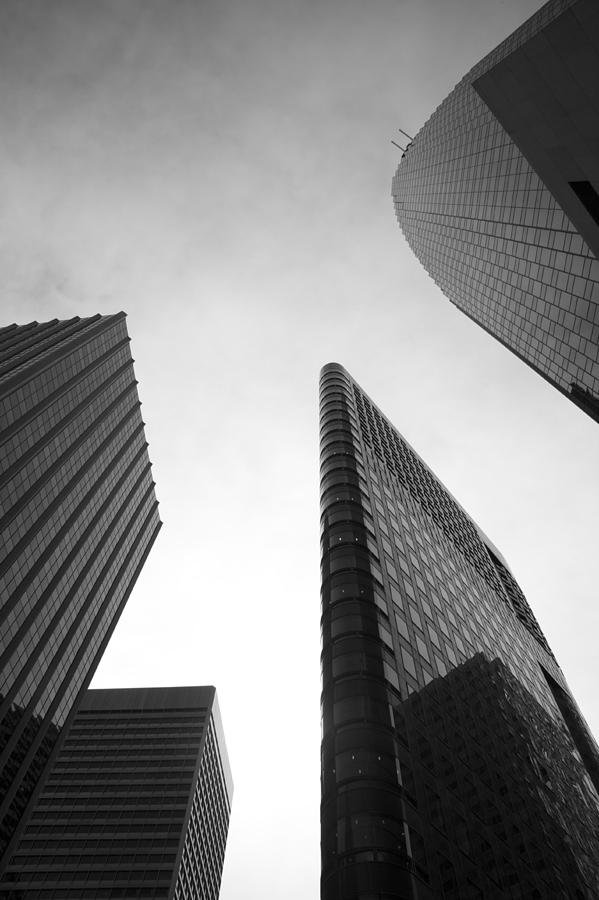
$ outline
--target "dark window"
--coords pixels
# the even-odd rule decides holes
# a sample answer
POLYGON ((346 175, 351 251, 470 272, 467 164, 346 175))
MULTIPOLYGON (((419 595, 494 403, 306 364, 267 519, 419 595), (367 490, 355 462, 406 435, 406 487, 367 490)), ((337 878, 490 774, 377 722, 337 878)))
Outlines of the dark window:
POLYGON ((570 181, 570 186, 587 211, 592 217, 597 224, 599 224, 599 195, 593 186, 590 181, 570 181))
POLYGON ((588 773, 595 787, 599 792, 599 749, 589 732, 586 723, 572 698, 541 665, 542 672, 565 722, 575 745, 584 763, 588 773))
POLYGON ((594 397, 590 391, 573 382, 570 386, 571 393, 569 394, 575 403, 597 421, 599 421, 599 398, 594 397))

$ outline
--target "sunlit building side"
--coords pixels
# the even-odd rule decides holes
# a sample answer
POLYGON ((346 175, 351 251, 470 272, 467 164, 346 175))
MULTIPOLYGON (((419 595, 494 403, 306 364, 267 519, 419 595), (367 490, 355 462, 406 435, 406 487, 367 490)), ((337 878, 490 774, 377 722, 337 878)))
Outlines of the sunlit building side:
POLYGON ((596 87, 599 82, 599 7, 595 0, 551 0, 470 71, 440 105, 405 150, 393 180, 392 192, 397 218, 411 249, 449 300, 599 422, 599 106, 596 87))

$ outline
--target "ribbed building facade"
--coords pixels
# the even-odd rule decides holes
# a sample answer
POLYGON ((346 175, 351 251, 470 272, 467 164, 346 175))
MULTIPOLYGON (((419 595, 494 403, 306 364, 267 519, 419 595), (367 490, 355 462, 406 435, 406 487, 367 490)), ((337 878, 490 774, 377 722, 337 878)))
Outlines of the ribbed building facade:
POLYGON ((528 603, 500 553, 342 366, 331 364, 322 369, 320 387, 322 586, 322 900, 440 900, 488 900, 565 898, 590 900, 599 896, 599 752, 528 603))
POLYGON ((0 885, 0 894, 8 900, 40 900, 47 898, 165 898, 169 900, 218 900, 233 789, 216 694, 213 687, 159 688, 89 690, 76 715, 0 885))
POLYGON ((599 78, 599 8, 594 0, 551 0, 466 75, 432 115, 405 151, 393 180, 392 191, 397 218, 410 247, 448 299, 599 422, 599 102, 596 89, 599 78))
POLYGON ((86 689, 159 529, 159 517, 124 313, 6 327, 0 333, 0 872, 9 842, 18 834, 25 809, 78 697, 86 689))

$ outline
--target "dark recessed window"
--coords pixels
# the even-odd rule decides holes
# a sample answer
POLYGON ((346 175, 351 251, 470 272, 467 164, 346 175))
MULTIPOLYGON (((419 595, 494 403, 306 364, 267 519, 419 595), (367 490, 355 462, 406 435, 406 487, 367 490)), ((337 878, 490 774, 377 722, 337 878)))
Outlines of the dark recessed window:
POLYGON ((583 409, 597 421, 599 421, 599 398, 593 396, 591 392, 577 384, 573 382, 570 386, 570 395, 576 404, 583 409))
POLYGON ((589 732, 585 721, 571 696, 556 681, 543 666, 539 666, 554 698, 575 745, 584 763, 588 773, 596 789, 599 790, 599 749, 589 732))
POLYGON ((593 218, 596 223, 599 224, 599 195, 593 186, 590 181, 571 181, 569 183, 574 192, 585 208, 593 218))

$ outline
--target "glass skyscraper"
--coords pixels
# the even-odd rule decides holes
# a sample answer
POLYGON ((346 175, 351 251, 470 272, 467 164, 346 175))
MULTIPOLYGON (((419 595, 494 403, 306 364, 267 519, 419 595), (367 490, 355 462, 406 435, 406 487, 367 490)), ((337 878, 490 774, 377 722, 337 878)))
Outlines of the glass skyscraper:
POLYGON ((595 0, 551 0, 470 71, 440 105, 406 149, 393 180, 392 191, 397 219, 412 250, 449 300, 599 422, 599 107, 596 89, 599 78, 599 8, 595 0))
POLYGON ((590 900, 599 896, 599 753, 544 636, 505 559, 342 366, 332 363, 322 369, 320 390, 322 585, 322 900, 475 900, 567 898, 571 900, 590 900))
POLYGON ((5 327, 0 332, 0 759, 0 872, 9 842, 18 834, 24 812, 58 737, 78 698, 86 689, 160 527, 160 522, 124 314, 5 327))
POLYGON ((79 708, 0 885, 0 894, 8 900, 40 900, 44 897, 109 898, 135 897, 139 900, 162 898, 173 900, 218 900, 233 789, 215 688, 211 687, 156 688, 89 690, 79 708))

